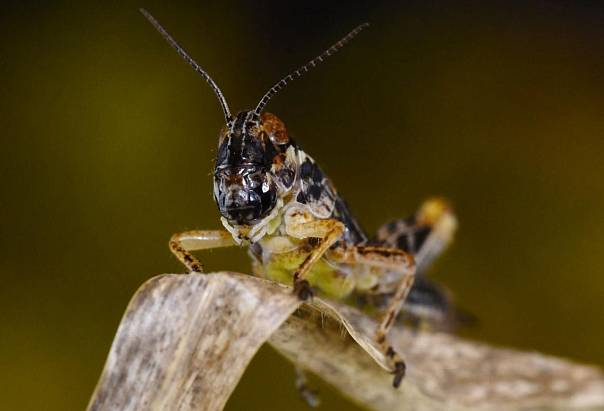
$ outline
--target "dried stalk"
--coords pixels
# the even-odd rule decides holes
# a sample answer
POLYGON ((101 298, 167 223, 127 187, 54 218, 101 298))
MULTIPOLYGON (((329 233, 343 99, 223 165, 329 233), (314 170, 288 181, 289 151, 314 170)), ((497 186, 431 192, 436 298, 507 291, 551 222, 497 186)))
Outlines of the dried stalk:
POLYGON ((153 278, 140 288, 131 301, 119 327, 104 369, 88 409, 94 410, 222 410, 249 362, 263 343, 298 306, 299 302, 280 286, 266 282, 260 282, 249 276, 221 274, 205 275, 166 275, 153 278))
POLYGON ((400 390, 393 389, 384 359, 371 339, 375 324, 373 320, 348 306, 315 298, 312 303, 301 305, 288 288, 254 277, 231 273, 202 275, 163 275, 148 281, 134 296, 120 325, 100 380, 89 404, 88 410, 221 410, 256 352, 265 340, 299 366, 314 372, 354 401, 374 410, 426 411, 445 410, 459 411, 604 410, 604 374, 597 369, 542 355, 495 348, 446 334, 393 330, 392 337, 398 350, 405 354, 409 372, 400 390))

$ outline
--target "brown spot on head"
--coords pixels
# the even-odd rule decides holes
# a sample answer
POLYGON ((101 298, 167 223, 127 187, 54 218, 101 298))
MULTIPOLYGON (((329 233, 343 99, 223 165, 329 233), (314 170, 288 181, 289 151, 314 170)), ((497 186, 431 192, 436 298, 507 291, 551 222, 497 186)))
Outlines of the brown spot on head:
POLYGON ((270 113, 265 113, 261 115, 261 123, 260 127, 262 131, 266 132, 270 140, 275 144, 286 144, 289 140, 289 139, 285 125, 279 118, 274 115, 270 113))

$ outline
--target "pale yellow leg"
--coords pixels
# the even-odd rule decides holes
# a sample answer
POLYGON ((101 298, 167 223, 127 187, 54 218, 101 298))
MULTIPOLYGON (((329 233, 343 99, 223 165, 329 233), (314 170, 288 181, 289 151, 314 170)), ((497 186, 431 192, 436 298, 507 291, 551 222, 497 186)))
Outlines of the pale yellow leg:
POLYGON ((308 273, 313 266, 325 253, 344 233, 344 226, 340 221, 333 219, 326 219, 290 224, 287 228, 287 233, 292 236, 298 238, 317 238, 316 244, 307 257, 293 275, 294 292, 300 299, 305 300, 312 296, 310 285, 306 277, 308 273))
POLYGON ((400 384, 406 369, 404 360, 393 348, 388 340, 387 336, 413 284, 415 272, 415 265, 413 257, 409 254, 399 249, 383 247, 363 246, 350 246, 345 248, 333 250, 329 254, 329 258, 337 262, 351 264, 362 264, 372 266, 381 267, 387 270, 401 273, 400 281, 390 302, 375 332, 375 339, 391 366, 394 376, 393 385, 396 389, 400 384))
POLYGON ((231 246, 236 245, 230 233, 223 230, 193 230, 180 233, 174 234, 169 241, 169 247, 172 252, 187 268, 191 272, 203 272, 203 266, 196 257, 191 254, 191 251, 231 246))

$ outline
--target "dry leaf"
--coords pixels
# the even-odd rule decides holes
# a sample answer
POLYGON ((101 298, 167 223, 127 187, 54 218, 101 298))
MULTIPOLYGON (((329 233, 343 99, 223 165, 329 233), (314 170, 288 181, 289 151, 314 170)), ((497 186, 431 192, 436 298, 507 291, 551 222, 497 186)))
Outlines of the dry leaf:
POLYGON ((141 287, 132 299, 121 323, 99 382, 89 405, 88 410, 221 410, 256 351, 267 340, 279 351, 298 365, 313 372, 331 384, 352 400, 375 410, 433 411, 438 410, 467 411, 508 410, 604 410, 604 375, 597 369, 542 355, 495 348, 446 334, 407 331, 396 327, 391 334, 394 345, 407 359, 408 373, 400 389, 394 389, 383 357, 371 338, 375 325, 374 320, 351 307, 317 298, 310 303, 301 304, 287 287, 254 277, 235 273, 166 275, 153 278, 141 287))

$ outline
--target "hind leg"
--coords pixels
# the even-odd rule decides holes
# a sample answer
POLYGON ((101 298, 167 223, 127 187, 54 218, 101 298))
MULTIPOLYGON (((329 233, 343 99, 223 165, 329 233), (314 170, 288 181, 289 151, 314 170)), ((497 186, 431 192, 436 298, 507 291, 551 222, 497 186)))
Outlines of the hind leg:
POLYGON ((381 226, 378 230, 372 242, 378 244, 403 249, 414 256, 416 263, 416 277, 422 281, 415 281, 403 308, 409 315, 410 319, 417 324, 424 324, 450 330, 454 326, 451 322, 452 308, 449 304, 449 297, 443 288, 434 283, 424 275, 430 265, 447 247, 451 243, 457 227, 457 220, 449 203, 441 198, 432 198, 425 201, 415 214, 405 219, 395 220, 381 226))
POLYGON ((373 241, 381 245, 402 249, 415 256, 418 274, 423 273, 435 258, 439 256, 451 242, 457 227, 457 221, 450 205, 443 198, 433 198, 425 201, 414 215, 405 219, 395 220, 383 225, 379 228, 373 241))

